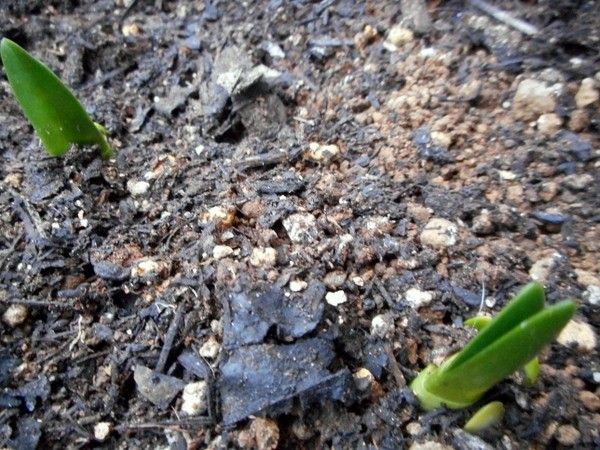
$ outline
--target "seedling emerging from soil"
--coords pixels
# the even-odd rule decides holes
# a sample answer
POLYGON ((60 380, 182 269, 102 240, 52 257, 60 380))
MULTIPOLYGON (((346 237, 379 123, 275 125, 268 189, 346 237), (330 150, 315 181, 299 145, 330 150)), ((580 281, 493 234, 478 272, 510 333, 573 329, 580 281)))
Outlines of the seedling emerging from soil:
MULTIPOLYGON (((532 385, 536 382, 540 372, 539 361, 537 356, 522 367, 523 372, 526 385, 532 385)), ((477 331, 481 331, 485 327, 492 321, 492 317, 482 316, 477 316, 472 318, 465 321, 465 325, 475 328, 477 331)))
POLYGON ((484 393, 497 383, 531 361, 543 347, 552 341, 573 316, 576 307, 574 301, 566 300, 546 308, 544 304, 545 297, 543 287, 538 283, 530 283, 519 292, 516 297, 459 352, 448 359, 439 367, 431 365, 424 369, 410 385, 425 410, 430 410, 443 406, 455 409, 465 408, 479 400, 484 393))
POLYGON ((499 401, 495 401, 485 405, 476 412, 468 421, 463 428, 467 432, 475 434, 479 433, 500 422, 504 414, 504 405, 499 401))
POLYGON ((103 158, 108 158, 113 155, 113 151, 106 139, 106 130, 101 125, 94 123, 81 104, 71 92, 49 68, 31 55, 13 41, 3 38, 0 44, 0 53, 6 74, 13 92, 25 115, 32 124, 48 153, 53 156, 62 156, 72 144, 83 145, 98 145, 103 158))

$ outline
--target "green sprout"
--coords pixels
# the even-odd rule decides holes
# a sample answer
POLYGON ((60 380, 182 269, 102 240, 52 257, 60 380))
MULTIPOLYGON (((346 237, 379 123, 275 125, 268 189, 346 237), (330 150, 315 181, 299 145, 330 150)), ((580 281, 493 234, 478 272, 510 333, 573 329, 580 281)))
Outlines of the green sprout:
POLYGON ((577 305, 572 301, 566 300, 548 307, 544 306, 545 297, 543 287, 538 283, 529 283, 503 309, 498 315, 482 328, 481 332, 476 336, 458 353, 449 358, 439 366, 429 365, 414 379, 410 386, 425 410, 430 410, 443 406, 453 409, 466 408, 480 399, 486 391, 521 367, 529 364, 542 348, 553 340, 573 316, 577 305))
MULTIPOLYGON (((534 385, 537 380, 539 376, 540 371, 539 360, 536 356, 522 367, 525 383, 530 386, 534 385)), ((487 316, 476 316, 469 319, 464 322, 465 325, 475 328, 478 331, 480 331, 492 321, 492 318, 487 316)))
POLYGON ((71 92, 49 68, 12 41, 4 37, 0 43, 0 54, 9 83, 13 92, 25 115, 31 123, 47 151, 51 156, 62 156, 72 144, 83 145, 98 145, 103 158, 107 159, 113 155, 113 151, 106 139, 106 130, 100 125, 92 121, 82 105, 71 92))
POLYGON ((504 405, 499 401, 494 401, 485 405, 476 412, 468 421, 463 428, 466 431, 473 434, 479 433, 500 422, 504 414, 504 405))

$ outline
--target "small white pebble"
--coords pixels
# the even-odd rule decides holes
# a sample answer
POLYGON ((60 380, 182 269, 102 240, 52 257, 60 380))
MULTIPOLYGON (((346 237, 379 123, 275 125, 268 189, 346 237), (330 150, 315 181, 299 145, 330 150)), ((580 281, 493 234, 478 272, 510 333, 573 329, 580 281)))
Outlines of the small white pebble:
POLYGON ((356 371, 353 375, 354 381, 356 386, 359 391, 366 391, 370 387, 374 380, 374 376, 368 369, 364 368, 360 368, 360 369, 356 371))
POLYGON ((388 314, 381 314, 374 317, 371 322, 371 334, 378 337, 382 338, 386 338, 390 335, 393 330, 394 326, 394 320, 392 316, 388 314))
POLYGON ((109 435, 112 430, 112 424, 109 422, 98 422, 94 427, 94 438, 99 441, 104 441, 109 435))
POLYGON ((15 327, 21 325, 27 318, 28 314, 28 310, 26 305, 20 304, 11 304, 3 314, 3 321, 11 327, 15 327))
POLYGON ((224 245, 216 245, 213 249, 213 257, 216 259, 221 259, 226 257, 232 255, 234 251, 231 247, 224 245))
POLYGON ((588 323, 581 321, 571 320, 561 332, 557 338, 557 341, 561 344, 567 346, 575 343, 580 350, 593 352, 597 344, 597 339, 594 330, 588 323))
POLYGON ((411 288, 406 291, 405 296, 406 301, 415 309, 417 309, 430 303, 433 299, 433 294, 427 291, 423 291, 417 288, 411 288))
POLYGON ((314 161, 320 162, 321 161, 327 162, 331 160, 341 152, 338 146, 334 144, 326 145, 314 142, 309 143, 309 149, 307 153, 308 158, 314 161))
POLYGON ((298 292, 302 291, 307 288, 308 285, 306 281, 300 280, 294 280, 290 281, 289 286, 290 291, 294 292, 298 292))
POLYGON ((157 274, 158 270, 159 272, 160 265, 159 263, 150 259, 146 259, 139 262, 131 268, 131 276, 135 278, 136 277, 150 277, 157 274))
POLYGON ((359 287, 363 287, 365 284, 363 278, 360 277, 360 276, 356 276, 352 278, 352 282, 357 286, 359 287))
POLYGON ((205 381, 197 381, 199 382, 190 383, 185 386, 182 397, 183 402, 181 406, 181 412, 187 415, 196 415, 205 412, 207 409, 206 395, 207 391, 207 385, 205 381))
POLYGON ((329 292, 326 295, 326 299, 327 303, 333 306, 337 306, 346 302, 347 301, 347 297, 344 291, 340 290, 341 291, 329 292))
POLYGON ((201 347, 199 350, 199 355, 207 359, 214 359, 218 356, 221 346, 221 345, 215 338, 211 336, 201 347))
POLYGON ((149 182, 144 181, 128 180, 127 183, 127 190, 133 195, 142 195, 146 194, 150 186, 149 182))
POLYGON ((259 267, 271 267, 275 266, 277 254, 275 249, 271 247, 257 247, 253 249, 249 262, 252 266, 259 267))

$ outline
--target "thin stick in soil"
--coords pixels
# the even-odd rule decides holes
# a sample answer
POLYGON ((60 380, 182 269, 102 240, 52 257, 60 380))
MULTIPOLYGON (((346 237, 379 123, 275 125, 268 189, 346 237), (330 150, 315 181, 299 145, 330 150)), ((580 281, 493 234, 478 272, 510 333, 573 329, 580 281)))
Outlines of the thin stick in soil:
POLYGON ((179 304, 169 327, 167 331, 161 351, 157 362, 155 368, 156 372, 163 372, 166 365, 167 360, 172 348, 175 338, 177 334, 183 318, 183 308, 181 304, 179 304))

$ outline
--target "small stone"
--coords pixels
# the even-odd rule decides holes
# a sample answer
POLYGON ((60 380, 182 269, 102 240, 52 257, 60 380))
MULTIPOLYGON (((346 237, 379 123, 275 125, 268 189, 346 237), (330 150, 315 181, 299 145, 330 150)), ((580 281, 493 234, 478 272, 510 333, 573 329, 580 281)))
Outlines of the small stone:
POLYGON ((415 436, 419 434, 421 432, 422 428, 422 427, 419 422, 413 421, 415 422, 411 422, 406 425, 406 430, 411 436, 415 436))
POLYGON ((275 249, 271 247, 254 247, 250 259, 250 264, 256 267, 272 267, 276 265, 277 253, 275 249))
POLYGON ((354 42, 357 49, 361 50, 365 48, 366 46, 370 44, 377 38, 378 34, 377 30, 370 25, 366 25, 365 28, 354 36, 354 42))
POLYGON ((294 292, 298 292, 302 291, 307 288, 308 284, 306 281, 300 280, 294 280, 290 281, 289 286, 290 291, 294 292))
POLYGON ((553 255, 546 257, 538 259, 532 266, 529 271, 530 278, 535 281, 539 281, 540 283, 544 284, 560 258, 560 255, 554 254, 553 255))
POLYGON ((359 287, 363 287, 365 284, 365 282, 363 278, 359 276, 354 276, 352 279, 352 281, 355 285, 359 287))
POLYGON ((590 304, 595 306, 600 304, 600 285, 589 285, 586 290, 583 294, 583 298, 590 304))
POLYGON ((582 81, 579 89, 575 96, 575 101, 578 108, 584 108, 596 102, 600 98, 600 94, 597 88, 594 79, 590 78, 586 78, 582 80, 582 81))
POLYGON ((495 230, 495 226, 490 214, 488 210, 482 210, 480 214, 473 219, 473 223, 471 228, 473 232, 477 235, 483 236, 492 234, 495 230))
POLYGON ((562 125, 562 120, 557 114, 553 113, 547 113, 540 116, 537 121, 537 127, 539 131, 543 134, 547 136, 552 136, 556 134, 560 129, 562 125))
POLYGON ((124 24, 121 29, 123 35, 127 37, 128 36, 136 36, 140 34, 140 28, 137 24, 133 23, 129 24, 124 24))
POLYGON ((201 414, 207 410, 207 401, 206 397, 207 391, 207 384, 204 380, 187 384, 183 390, 181 412, 189 416, 201 414))
POLYGON ((24 323, 27 318, 28 314, 28 310, 26 305, 20 304, 12 304, 7 308, 2 317, 4 322, 11 327, 16 327, 24 323))
POLYGON ((109 422, 98 422, 94 427, 94 438, 99 441, 104 441, 110 434, 112 430, 112 424, 109 422))
POLYGON ((213 249, 213 258, 218 259, 216 260, 221 259, 229 256, 233 254, 234 252, 233 248, 230 247, 225 245, 216 245, 213 249))
POLYGON ((578 132, 583 130, 589 125, 590 121, 590 117, 587 111, 582 109, 576 109, 571 111, 568 126, 570 131, 578 132))
POLYGON ((251 422, 250 428, 255 437, 256 447, 259 450, 272 450, 277 447, 280 435, 277 423, 271 419, 257 417, 251 422))
POLYGON ((587 186, 595 180, 591 174, 586 173, 584 174, 573 174, 566 176, 563 180, 563 184, 568 188, 573 191, 581 191, 585 190, 587 186))
POLYGON ((387 40, 396 47, 400 47, 414 40, 414 35, 413 31, 407 28, 403 27, 399 25, 395 25, 390 29, 388 33, 387 40))
POLYGON ((372 335, 382 338, 386 338, 390 336, 394 329, 394 318, 389 314, 379 314, 374 317, 371 322, 371 329, 370 331, 372 335))
POLYGON ((338 146, 334 144, 326 145, 320 144, 316 142, 311 142, 309 145, 309 149, 306 155, 309 159, 318 162, 328 162, 335 158, 340 152, 340 150, 338 146))
POLYGON ((405 298, 406 302, 410 304, 415 310, 421 307, 429 304, 433 299, 433 293, 427 291, 423 291, 417 288, 409 288, 405 293, 405 298))
POLYGON ((594 412, 600 411, 600 399, 597 395, 592 392, 588 391, 581 391, 579 394, 579 398, 582 403, 587 410, 594 412))
POLYGON ((426 245, 439 249, 452 246, 456 244, 458 235, 458 228, 454 223, 448 220, 440 218, 432 218, 426 225, 420 236, 421 242, 426 245))
POLYGON ((438 131, 432 131, 430 135, 432 140, 433 144, 437 145, 445 149, 448 149, 452 143, 452 138, 450 134, 438 131))
POLYGON ((574 344, 580 349, 584 351, 593 351, 597 344, 597 339, 594 330, 588 323, 581 321, 571 320, 561 332, 557 338, 557 341, 561 344, 567 346, 574 344))
POLYGON ((461 100, 466 101, 474 101, 480 96, 482 88, 482 83, 480 79, 474 78, 461 85, 458 91, 458 95, 461 100))
POLYGON ((150 184, 146 181, 127 180, 127 189, 130 193, 132 195, 136 196, 140 196, 146 194, 150 186, 150 184))
POLYGON ((232 206, 216 206, 212 207, 202 215, 201 222, 205 223, 212 222, 224 228, 229 227, 234 223, 235 217, 235 208, 232 206))
POLYGON ((413 443, 409 448, 409 450, 452 450, 452 447, 444 445, 434 441, 426 441, 422 443, 413 443))
POLYGON ((333 306, 337 306, 346 302, 347 301, 347 297, 344 291, 340 290, 338 291, 332 292, 328 292, 326 295, 326 302, 329 304, 333 306))
POLYGON ((220 351, 221 345, 212 335, 200 348, 199 351, 200 356, 207 359, 215 359, 218 355, 220 351))
POLYGON ((600 278, 595 274, 589 271, 584 270, 580 269, 575 269, 575 273, 577 277, 577 282, 583 285, 587 286, 591 285, 600 286, 600 278))
POLYGON ((554 112, 556 105, 556 101, 554 95, 554 90, 543 82, 532 79, 525 79, 519 83, 513 102, 513 113, 517 119, 526 121, 535 120, 542 114, 554 112))
POLYGON ((184 384, 180 379, 159 373, 144 366, 138 365, 134 367, 134 380, 138 390, 141 395, 160 409, 166 409, 178 393, 184 388, 184 384))
POLYGON ((23 175, 21 173, 15 172, 11 172, 4 177, 4 183, 11 187, 15 189, 19 189, 21 185, 23 179, 23 175))
POLYGON ((505 170, 497 170, 498 174, 501 180, 510 181, 516 180, 517 176, 514 172, 505 170))
POLYGON ((417 224, 421 224, 427 222, 430 218, 433 212, 432 209, 416 203, 409 202, 407 205, 406 213, 408 217, 413 219, 417 224))
POLYGON ((364 368, 360 368, 360 369, 356 371, 353 375, 354 381, 356 386, 359 391, 365 391, 369 389, 374 380, 374 376, 368 369, 364 368))
POLYGON ((311 214, 296 213, 289 216, 283 221, 284 228, 285 228, 291 241, 298 244, 310 244, 317 240, 318 236, 318 229, 315 216, 311 214))
POLYGON ((155 261, 150 259, 140 261, 131 268, 131 276, 139 278, 150 278, 157 275, 161 268, 161 264, 155 261))
POLYGON ((331 289, 338 289, 342 287, 346 280, 346 273, 342 271, 333 271, 327 273, 324 278, 323 281, 326 286, 331 289))
POLYGON ((579 442, 581 435, 577 429, 571 425, 560 425, 555 434, 557 441, 561 444, 567 446, 574 446, 579 442))

